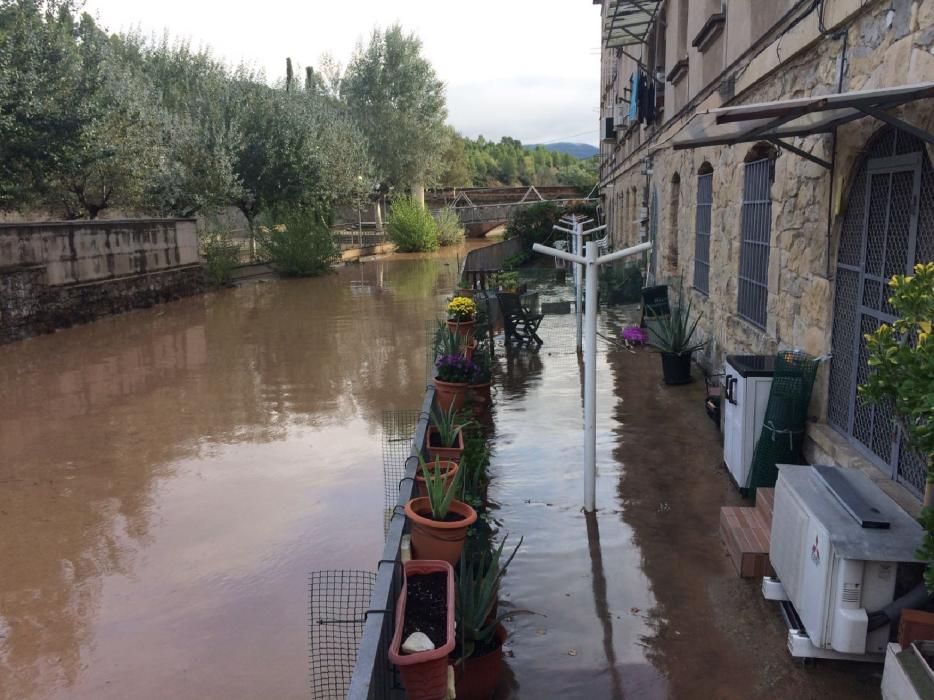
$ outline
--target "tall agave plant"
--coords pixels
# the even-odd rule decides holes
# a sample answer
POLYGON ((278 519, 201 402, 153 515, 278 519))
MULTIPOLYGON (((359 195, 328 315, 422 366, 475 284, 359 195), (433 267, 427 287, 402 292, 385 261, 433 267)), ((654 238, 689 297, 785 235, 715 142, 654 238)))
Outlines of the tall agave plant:
POLYGON ((691 317, 693 308, 692 300, 688 298, 686 306, 682 277, 679 281, 677 302, 671 306, 669 315, 658 315, 653 309, 649 308, 649 314, 657 323, 648 326, 648 331, 654 338, 654 343, 662 353, 679 354, 689 354, 700 349, 705 345, 705 341, 694 342, 693 337, 702 314, 698 313, 692 321, 691 317))

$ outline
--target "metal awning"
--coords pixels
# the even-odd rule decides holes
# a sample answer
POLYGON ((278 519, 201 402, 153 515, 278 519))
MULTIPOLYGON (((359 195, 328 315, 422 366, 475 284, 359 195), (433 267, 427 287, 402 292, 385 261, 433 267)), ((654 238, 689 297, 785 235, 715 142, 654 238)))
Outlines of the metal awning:
POLYGON ((603 27, 603 47, 608 48, 613 48, 644 44, 645 37, 656 17, 661 1, 657 0, 609 0, 603 27))
POLYGON ((934 135, 890 114, 886 110, 910 102, 934 97, 934 82, 888 88, 858 91, 720 108, 694 115, 671 143, 675 150, 717 145, 730 145, 759 141, 769 141, 829 169, 829 163, 781 139, 831 132, 835 127, 869 115, 934 144, 934 135))

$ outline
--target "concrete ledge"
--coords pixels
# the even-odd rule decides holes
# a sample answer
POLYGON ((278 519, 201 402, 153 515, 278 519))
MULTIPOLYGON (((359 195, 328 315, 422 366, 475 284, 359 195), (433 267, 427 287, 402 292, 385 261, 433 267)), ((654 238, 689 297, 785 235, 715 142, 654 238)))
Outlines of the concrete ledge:
POLYGON ((348 249, 341 252, 341 262, 351 262, 367 256, 387 254, 394 252, 396 248, 395 244, 387 243, 348 249))
POLYGON ((805 455, 811 463, 823 463, 858 469, 864 473, 901 507, 913 517, 919 517, 921 510, 921 500, 905 487, 895 481, 859 453, 844 437, 828 424, 821 422, 810 422, 808 426, 804 449, 805 455))

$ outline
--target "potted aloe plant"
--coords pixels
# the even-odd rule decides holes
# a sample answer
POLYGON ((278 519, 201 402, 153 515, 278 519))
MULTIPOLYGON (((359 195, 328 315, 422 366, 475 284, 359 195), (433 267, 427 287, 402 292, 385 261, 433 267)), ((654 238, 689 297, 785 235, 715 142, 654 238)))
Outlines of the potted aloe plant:
POLYGON ((445 412, 452 409, 456 412, 462 408, 469 384, 476 372, 476 365, 461 354, 443 354, 436 361, 436 375, 434 379, 437 406, 445 412))
POLYGON ((413 560, 405 563, 403 581, 395 612, 395 628, 388 652, 389 660, 398 667, 408 698, 415 700, 442 700, 447 694, 449 657, 455 646, 455 585, 452 565, 443 561, 413 560))
POLYGON ((447 324, 452 331, 464 338, 465 343, 469 343, 473 335, 473 330, 477 308, 475 302, 471 298, 463 296, 456 296, 447 304, 447 313, 448 317, 447 324))
POLYGON ((683 287, 679 282, 679 291, 678 302, 671 306, 669 315, 657 315, 648 307, 650 317, 656 322, 648 326, 649 335, 653 337, 653 343, 661 353, 664 384, 671 385, 685 384, 691 382, 691 362, 693 353, 705 345, 704 341, 695 341, 694 336, 701 314, 697 314, 692 321, 692 301, 688 299, 686 305, 683 287))
POLYGON ((405 512, 410 524, 411 543, 414 559, 436 559, 455 564, 460 556, 469 526, 476 522, 477 515, 473 508, 461 501, 455 499, 461 488, 462 471, 458 469, 451 481, 444 470, 427 465, 422 471, 428 496, 413 498, 406 503, 405 512))
POLYGON ((438 459, 458 462, 464 450, 464 441, 463 430, 465 426, 465 422, 454 407, 450 406, 447 410, 436 408, 431 411, 431 422, 426 437, 426 449, 431 460, 438 459))
POLYGON ((445 483, 449 486, 454 480, 459 469, 458 462, 437 458, 426 463, 424 459, 419 455, 419 467, 416 473, 415 480, 417 497, 428 497, 428 491, 426 474, 433 470, 444 475, 445 483))
POLYGON ((501 622, 514 614, 530 612, 522 610, 511 610, 507 613, 496 615, 499 584, 522 543, 522 538, 507 559, 501 563, 501 559, 507 538, 504 538, 496 550, 486 556, 471 559, 466 556, 461 559, 456 586, 456 646, 454 651, 456 696, 459 700, 489 700, 501 679, 503 661, 502 646, 508 636, 501 622))
POLYGON ((488 417, 492 402, 491 396, 492 378, 492 360, 488 342, 480 343, 474 355, 473 360, 476 369, 469 381, 468 394, 474 414, 478 418, 488 417))

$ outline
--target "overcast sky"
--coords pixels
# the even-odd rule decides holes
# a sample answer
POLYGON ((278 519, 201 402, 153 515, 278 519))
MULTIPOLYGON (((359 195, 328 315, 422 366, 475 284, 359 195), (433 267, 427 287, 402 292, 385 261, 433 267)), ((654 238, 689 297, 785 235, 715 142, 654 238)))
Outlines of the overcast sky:
POLYGON ((423 39, 425 53, 447 86, 449 120, 463 135, 498 139, 506 134, 527 143, 562 141, 597 143, 599 63, 599 7, 586 0, 471 0, 462 4, 437 0, 311 0, 304 2, 284 0, 160 0, 142 3, 137 0, 87 0, 86 9, 105 27, 113 32, 139 28, 146 32, 190 39, 193 44, 210 47, 215 55, 232 64, 245 62, 264 69, 270 78, 282 76, 287 55, 300 65, 316 65, 324 52, 329 52, 345 66, 358 40, 367 37, 374 25, 385 26, 397 22, 423 39))

